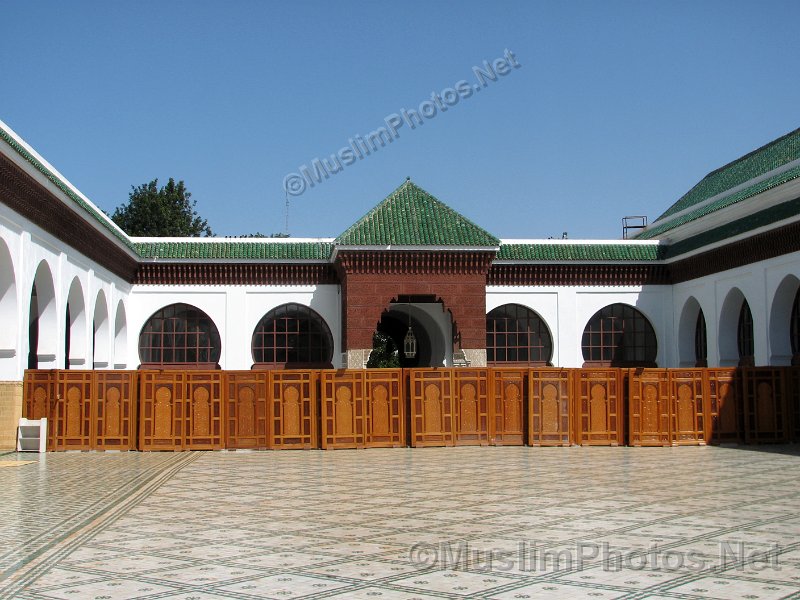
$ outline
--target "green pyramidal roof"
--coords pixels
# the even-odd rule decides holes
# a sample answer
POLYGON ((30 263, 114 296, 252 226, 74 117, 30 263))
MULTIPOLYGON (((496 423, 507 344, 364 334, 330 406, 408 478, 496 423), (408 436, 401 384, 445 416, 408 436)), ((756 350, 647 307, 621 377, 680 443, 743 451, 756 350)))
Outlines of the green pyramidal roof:
POLYGON ((497 247, 501 244, 498 239, 434 197, 407 179, 401 186, 338 237, 334 242, 338 245, 363 246, 441 246, 497 247))

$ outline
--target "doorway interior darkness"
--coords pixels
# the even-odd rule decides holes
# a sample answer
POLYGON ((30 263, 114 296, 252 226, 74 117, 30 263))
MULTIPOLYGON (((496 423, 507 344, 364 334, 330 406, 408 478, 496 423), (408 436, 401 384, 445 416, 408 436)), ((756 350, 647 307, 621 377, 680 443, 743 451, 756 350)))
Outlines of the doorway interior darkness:
POLYGON ((404 368, 443 366, 447 354, 446 350, 448 339, 438 340, 443 334, 434 316, 428 313, 441 311, 449 316, 439 301, 433 296, 400 296, 397 300, 392 302, 389 308, 383 312, 381 319, 377 327, 377 331, 391 338, 399 352, 400 366, 404 368), (406 358, 403 352, 404 340, 410 324, 417 341, 417 355, 412 358, 406 358))

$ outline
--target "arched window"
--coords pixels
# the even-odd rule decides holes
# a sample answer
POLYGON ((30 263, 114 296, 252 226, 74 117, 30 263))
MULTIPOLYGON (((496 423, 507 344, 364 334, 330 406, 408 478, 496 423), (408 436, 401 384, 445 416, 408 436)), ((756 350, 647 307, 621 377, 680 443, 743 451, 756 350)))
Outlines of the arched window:
POLYGON ((696 365, 698 367, 707 367, 707 335, 706 324, 703 312, 700 310, 697 317, 694 340, 696 365))
POLYGON ((486 325, 487 336, 486 340, 487 360, 490 364, 497 363, 549 364, 552 358, 552 339, 547 326, 538 314, 529 308, 515 304, 507 304, 494 309, 487 314, 486 325))
POLYGON ((593 315, 583 332, 582 341, 583 359, 590 364, 609 366, 635 366, 652 367, 656 366, 657 346, 656 336, 653 328, 647 319, 640 311, 629 305, 619 303, 605 307, 593 315))
POLYGON ((800 290, 799 288, 795 296, 790 319, 790 334, 791 348, 793 356, 792 364, 800 364, 800 290))
POLYGON ((740 362, 740 366, 750 366, 754 365, 754 335, 752 313, 746 300, 744 300, 741 307, 739 315, 737 333, 737 342, 740 362))
POLYGON ((179 303, 167 306, 158 311, 149 318, 142 329, 139 339, 139 352, 142 366, 173 366, 187 368, 217 368, 221 352, 220 338, 216 325, 204 312, 191 305, 179 303))
POLYGON ((330 367, 333 353, 333 340, 329 329, 323 318, 309 307, 294 303, 288 303, 269 311, 258 323, 252 337, 252 351, 253 359, 257 366, 272 368, 279 367, 330 367))

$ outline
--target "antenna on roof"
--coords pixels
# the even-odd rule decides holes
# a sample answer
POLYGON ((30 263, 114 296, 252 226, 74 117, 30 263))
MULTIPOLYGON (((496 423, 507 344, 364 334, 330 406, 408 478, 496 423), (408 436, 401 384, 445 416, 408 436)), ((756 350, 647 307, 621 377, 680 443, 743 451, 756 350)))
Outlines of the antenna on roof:
POLYGON ((285 234, 289 237, 289 198, 288 191, 285 190, 285 234))
POLYGON ((627 216, 622 218, 623 232, 623 239, 629 239, 634 236, 640 231, 646 228, 648 224, 647 216, 640 216, 627 216))

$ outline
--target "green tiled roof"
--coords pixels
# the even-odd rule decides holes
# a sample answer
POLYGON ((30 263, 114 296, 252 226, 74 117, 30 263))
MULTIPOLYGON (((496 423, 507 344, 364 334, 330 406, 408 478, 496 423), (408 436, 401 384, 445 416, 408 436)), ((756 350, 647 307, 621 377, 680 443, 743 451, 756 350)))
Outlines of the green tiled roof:
POLYGON ((627 244, 621 243, 595 244, 525 243, 501 244, 496 260, 543 261, 653 261, 663 258, 664 251, 661 246, 654 244, 627 244))
POLYGON ((262 260, 309 260, 328 261, 334 244, 327 242, 276 242, 272 241, 256 242, 245 242, 230 240, 215 242, 199 242, 188 240, 186 241, 134 242, 136 249, 142 258, 177 259, 222 259, 239 260, 243 259, 262 260))
POLYGON ((796 178, 800 177, 800 165, 771 177, 751 186, 744 188, 733 194, 723 197, 716 201, 684 214, 679 217, 659 224, 655 224, 638 235, 636 239, 649 239, 656 238, 666 232, 711 213, 744 200, 796 178))
POLYGON ((695 205, 794 160, 800 158, 800 128, 799 128, 708 174, 703 179, 659 217, 657 221, 695 205))
POLYGON ((498 239, 434 197, 407 179, 400 187, 337 238, 334 242, 339 245, 372 246, 404 245, 413 246, 446 246, 497 247, 500 243, 498 239))

